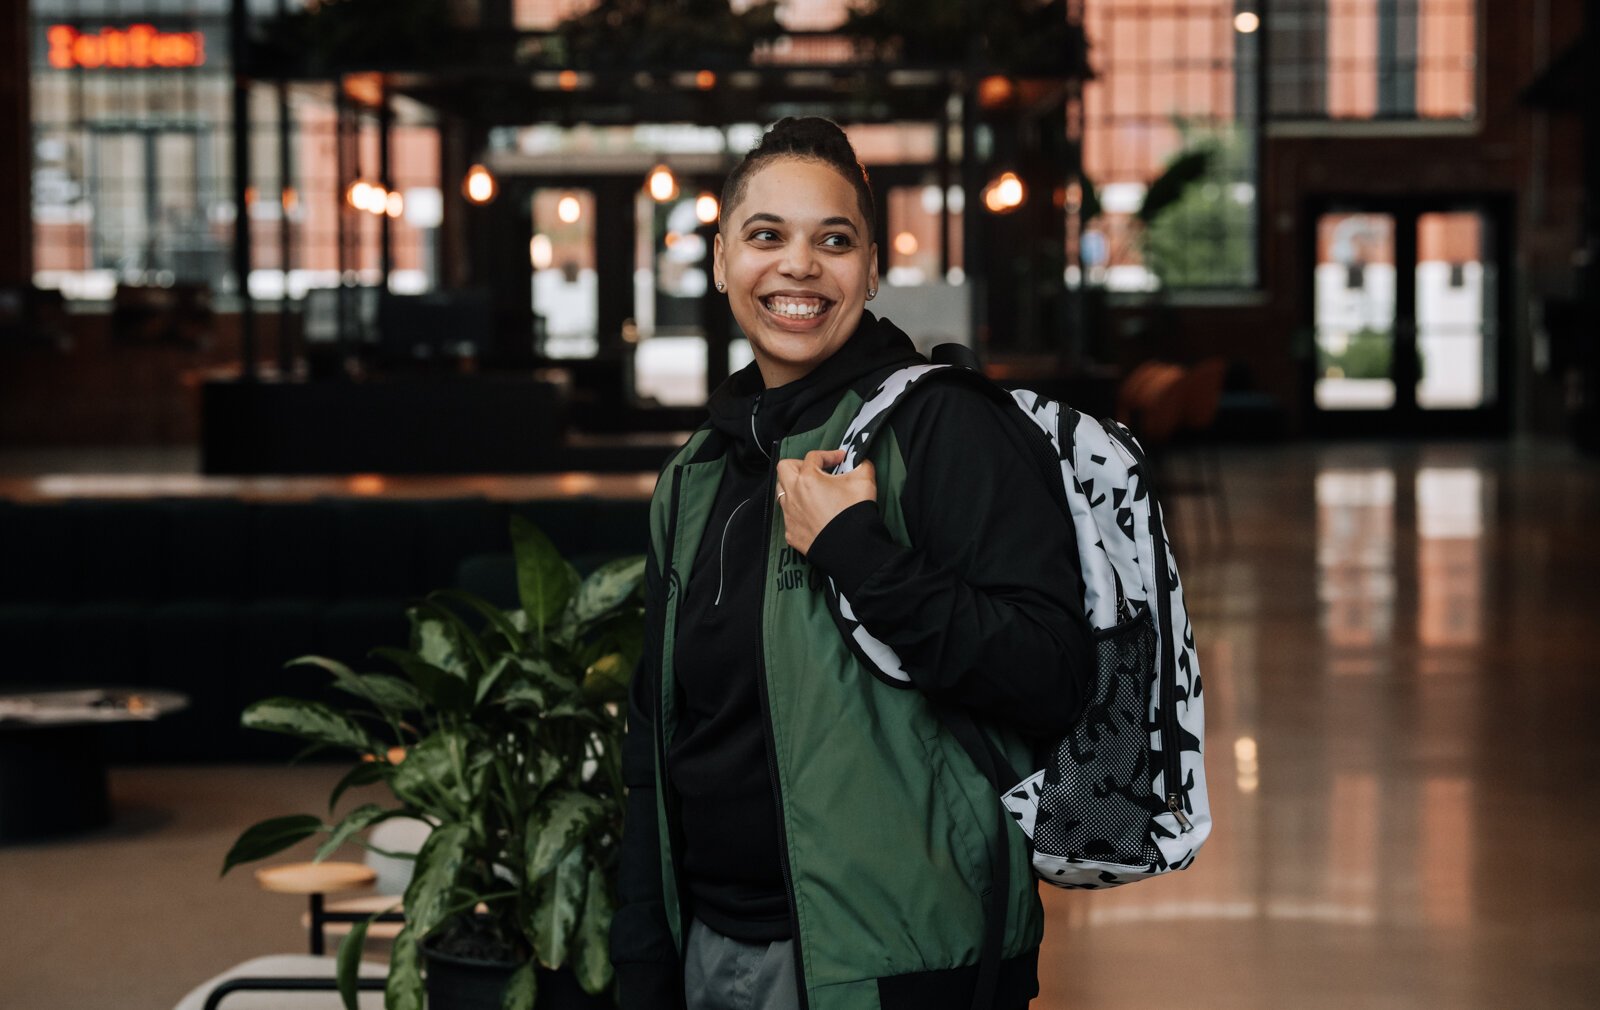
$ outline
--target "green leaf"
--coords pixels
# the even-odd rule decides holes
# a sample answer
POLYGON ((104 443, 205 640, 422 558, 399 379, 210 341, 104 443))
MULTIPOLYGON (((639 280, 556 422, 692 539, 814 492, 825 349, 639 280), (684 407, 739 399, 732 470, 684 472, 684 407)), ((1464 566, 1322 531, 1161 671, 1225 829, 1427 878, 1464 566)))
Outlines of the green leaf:
POLYGON ((436 618, 422 618, 417 615, 421 613, 420 609, 412 611, 415 621, 415 640, 413 648, 421 660, 453 674, 460 675, 465 674, 465 664, 449 627, 445 622, 436 618))
POLYGON ((545 636, 546 628, 557 621, 577 587, 577 573, 561 556, 549 539, 531 522, 522 516, 514 515, 511 520, 511 533, 516 564, 519 596, 523 609, 541 642, 545 636))
POLYGON ((330 815, 347 789, 375 784, 385 778, 391 767, 385 762, 364 760, 355 764, 341 779, 334 788, 330 797, 328 808, 330 815))
POLYGON ((508 670, 514 668, 515 656, 502 656, 494 662, 477 682, 474 701, 475 705, 481 704, 508 670))
POLYGON ((598 995, 612 983, 613 968, 609 952, 609 935, 614 912, 614 905, 605 871, 596 866, 590 866, 588 873, 584 906, 574 943, 573 968, 581 988, 590 995, 598 995))
POLYGON ((290 660, 284 664, 286 668, 297 666, 314 666, 325 670, 331 674, 337 683, 351 679, 357 676, 347 665, 329 658, 313 655, 305 655, 290 660))
POLYGON ((1139 220, 1147 224, 1155 220, 1169 207, 1178 202, 1190 185, 1206 176, 1217 152, 1214 147, 1207 145, 1190 149, 1179 154, 1150 186, 1137 213, 1139 220))
POLYGON ((414 930, 419 935, 425 935, 440 925, 450 908, 451 898, 461 877, 469 831, 465 824, 442 824, 431 832, 418 854, 413 877, 404 898, 408 930, 414 930))
POLYGON ((337 689, 369 701, 383 714, 397 718, 404 713, 424 710, 426 703, 418 689, 409 682, 387 674, 358 674, 348 681, 339 681, 334 685, 337 689))
POLYGON ((240 721, 244 727, 292 735, 316 743, 346 748, 364 754, 377 753, 383 748, 364 728, 342 713, 323 703, 287 698, 273 698, 253 703, 245 711, 240 721))
POLYGON ((241 834, 225 857, 222 875, 226 875, 234 866, 272 856, 312 836, 323 828, 322 819, 312 815, 289 815, 266 820, 254 825, 241 834))
POLYGON ((569 772, 574 770, 554 754, 547 750, 539 750, 532 756, 528 765, 523 771, 536 794, 558 781, 569 772))
POLYGON ((614 560, 602 565, 584 579, 578 590, 574 607, 575 615, 580 622, 588 622, 600 617, 632 597, 637 591, 643 579, 646 561, 642 555, 614 560))
POLYGON ((373 918, 369 918, 354 923, 339 945, 336 956, 336 984, 346 1010, 359 1010, 357 1004, 359 967, 367 934, 373 918))
MULTIPOLYGON (((491 657, 478 634, 454 610, 431 600, 425 600, 415 608, 415 612, 430 614, 440 625, 439 630, 427 632, 429 636, 435 636, 429 648, 446 649, 450 662, 441 662, 430 657, 423 651, 424 658, 443 668, 466 673, 470 680, 473 670, 481 671, 489 665, 491 657), (460 650, 464 647, 470 655, 471 663, 460 650)), ((421 632, 429 622, 423 622, 417 629, 421 632)))
POLYGON ((604 726, 606 722, 592 707, 580 701, 565 701, 546 710, 541 715, 544 720, 561 720, 566 719, 588 724, 592 726, 604 726))
POLYGON ((553 870, 605 814, 605 806, 593 796, 574 790, 567 790, 548 798, 529 815, 527 826, 527 880, 536 881, 553 870))
POLYGON ((457 758, 467 751, 467 741, 460 733, 440 730, 430 735, 407 750, 405 758, 394 769, 390 782, 391 789, 404 802, 424 811, 447 813, 453 816, 470 801, 457 770, 457 758), (441 794, 451 804, 447 810, 439 811, 441 794))
POLYGON ((502 635, 507 639, 511 648, 516 651, 521 651, 524 646, 522 635, 511 618, 505 613, 480 597, 466 591, 457 589, 437 590, 427 596, 428 600, 442 600, 463 605, 477 611, 502 635))
POLYGON ((397 815, 399 811, 386 810, 375 804, 366 804, 351 811, 335 826, 329 838, 320 845, 313 860, 319 862, 324 860, 355 834, 389 817, 397 815))
POLYGON ((509 708, 542 713, 549 705, 548 694, 543 686, 525 682, 521 682, 510 686, 501 693, 499 701, 509 708))
POLYGON ((568 956, 584 900, 587 875, 585 850, 579 846, 571 850, 552 872, 543 877, 535 887, 533 912, 529 932, 532 938, 536 957, 545 967, 553 969, 563 966, 568 956))
POLYGON ((431 702, 433 706, 446 711, 463 712, 469 708, 470 696, 466 682, 463 678, 429 663, 410 651, 392 647, 380 647, 371 651, 373 656, 387 660, 397 666, 422 693, 426 701, 431 702))
POLYGON ((615 612, 588 626, 582 637, 582 645, 577 654, 578 661, 586 666, 603 656, 612 653, 619 653, 626 657, 630 665, 636 665, 643 650, 644 628, 644 610, 639 607, 628 607, 615 612))
POLYGON ((516 664, 526 681, 539 686, 545 690, 545 696, 553 702, 556 698, 574 696, 579 690, 579 684, 571 677, 559 671, 555 665, 546 659, 530 657, 516 657, 516 664))
POLYGON ((417 930, 413 922, 408 922, 395 939, 391 953, 385 1000, 385 1010, 423 1010, 423 987, 418 940, 425 931, 417 930))
POLYGON ((583 685, 584 695, 594 702, 620 702, 626 699, 634 665, 618 652, 597 660, 586 673, 583 685))
POLYGON ((531 960, 520 965, 513 973, 507 983, 503 994, 502 1010, 533 1010, 537 995, 536 963, 531 960))

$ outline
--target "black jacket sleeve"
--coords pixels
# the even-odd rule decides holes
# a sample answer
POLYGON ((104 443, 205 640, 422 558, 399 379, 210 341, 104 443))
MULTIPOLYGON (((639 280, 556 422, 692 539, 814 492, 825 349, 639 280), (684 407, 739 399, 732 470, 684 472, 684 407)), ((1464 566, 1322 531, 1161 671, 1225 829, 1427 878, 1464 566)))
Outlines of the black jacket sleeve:
POLYGON ((611 927, 610 950, 619 985, 621 1007, 625 1010, 671 1010, 685 1006, 681 965, 666 917, 656 803, 655 748, 656 694, 660 680, 661 616, 666 591, 653 550, 646 565, 646 632, 644 650, 632 678, 622 759, 627 794, 618 883, 619 901, 611 927))
POLYGON ((1082 610, 1082 582, 1073 527, 1049 484, 1048 460, 1027 439, 1049 440, 1028 421, 1002 415, 1010 407, 954 382, 931 384, 898 406, 890 422, 909 471, 900 498, 911 547, 896 544, 882 520, 877 503, 861 503, 842 512, 819 533, 807 558, 831 577, 869 633, 894 649, 915 687, 1040 736, 1060 736, 1069 730, 1086 693, 1092 637, 1082 610))

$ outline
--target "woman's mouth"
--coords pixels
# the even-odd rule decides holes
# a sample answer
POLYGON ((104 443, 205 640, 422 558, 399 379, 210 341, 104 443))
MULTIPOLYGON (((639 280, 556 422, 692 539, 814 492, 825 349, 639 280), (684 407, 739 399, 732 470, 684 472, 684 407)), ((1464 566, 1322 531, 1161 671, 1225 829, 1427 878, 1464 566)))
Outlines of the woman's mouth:
POLYGON ((760 299, 762 305, 772 314, 782 319, 797 321, 806 321, 816 319, 828 311, 834 305, 831 300, 816 296, 769 295, 760 299))

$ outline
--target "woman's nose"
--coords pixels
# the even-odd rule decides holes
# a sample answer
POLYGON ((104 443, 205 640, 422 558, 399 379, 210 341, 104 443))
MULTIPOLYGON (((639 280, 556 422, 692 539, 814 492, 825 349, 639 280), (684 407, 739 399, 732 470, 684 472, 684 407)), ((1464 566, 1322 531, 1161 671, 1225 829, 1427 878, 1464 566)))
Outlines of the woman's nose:
POLYGON ((808 242, 801 241, 787 243, 781 268, 785 275, 800 278, 813 276, 817 271, 817 259, 814 251, 808 242))

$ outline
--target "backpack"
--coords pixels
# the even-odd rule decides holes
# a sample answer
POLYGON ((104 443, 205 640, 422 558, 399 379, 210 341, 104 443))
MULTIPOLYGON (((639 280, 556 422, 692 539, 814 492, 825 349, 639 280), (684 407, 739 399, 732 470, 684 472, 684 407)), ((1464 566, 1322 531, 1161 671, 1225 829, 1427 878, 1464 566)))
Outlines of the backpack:
MULTIPOLYGON (((1045 432, 1056 451, 1064 515, 1075 528, 1084 588, 1083 609, 1093 630, 1094 656, 1089 695, 1078 723, 1068 735, 1040 751, 1043 766, 1022 777, 963 711, 937 706, 942 720, 999 790, 1004 809, 1030 840, 1034 875, 1064 888, 1104 888, 1142 880, 1188 867, 1212 829, 1203 765, 1203 700, 1199 667, 1181 586, 1143 450, 1129 430, 1113 420, 1099 420, 1029 390, 1008 393, 979 374, 967 348, 945 344, 933 352, 935 364, 909 366, 890 375, 859 410, 840 443, 847 455, 833 472, 846 473, 865 457, 896 406, 921 384, 936 379, 965 381, 1010 407, 1006 413, 1020 424, 1026 418, 1045 432), (965 355, 967 367, 943 363, 965 355)), ((891 647, 873 638, 829 579, 828 607, 855 653, 889 680, 910 683, 891 647)), ((991 853, 994 889, 1004 895, 1007 858, 1003 851, 991 853)))

